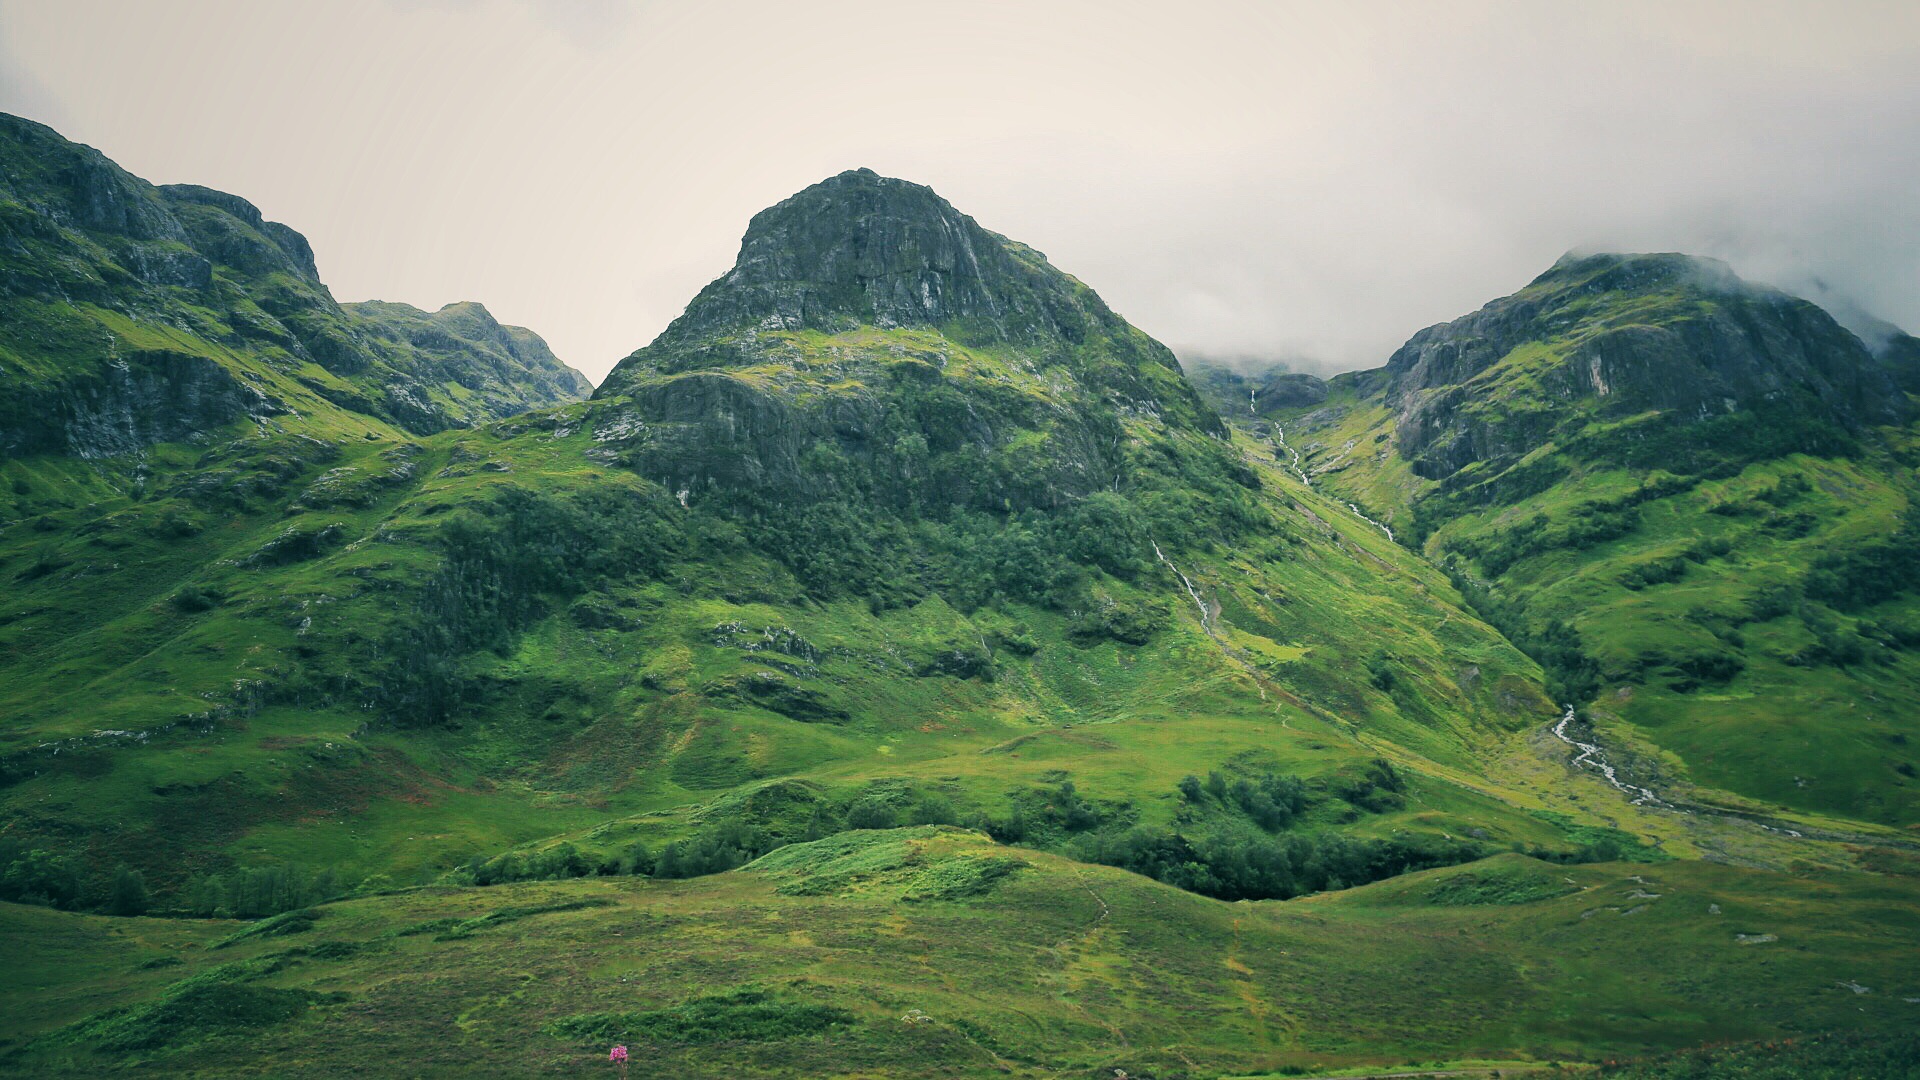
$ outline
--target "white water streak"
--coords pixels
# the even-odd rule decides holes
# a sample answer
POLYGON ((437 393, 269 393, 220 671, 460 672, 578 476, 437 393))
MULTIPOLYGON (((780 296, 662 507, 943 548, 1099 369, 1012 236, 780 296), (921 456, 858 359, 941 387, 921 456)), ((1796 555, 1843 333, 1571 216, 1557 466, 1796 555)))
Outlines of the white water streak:
POLYGON ((1564 714, 1551 730, 1554 736, 1580 752, 1572 763, 1574 767, 1590 766, 1596 770, 1614 787, 1631 798, 1632 805, 1668 805, 1650 789, 1621 781, 1614 767, 1609 763, 1599 745, 1580 741, 1566 733, 1567 726, 1576 718, 1573 705, 1566 705, 1564 714))
POLYGON ((1150 543, 1158 559, 1178 577, 1198 610, 1203 630, 1211 637, 1216 637, 1209 610, 1197 588, 1162 552, 1157 543, 1150 538, 1150 543))
POLYGON ((1246 672, 1253 681, 1261 700, 1267 700, 1261 674, 1216 631, 1209 608, 1196 585, 1165 556, 1155 540, 1150 537, 1150 543, 1158 560, 1175 574, 1196 606, 1203 631, 1216 643, 1226 657, 1246 672))
MULTIPOLYGON (((1298 451, 1286 442, 1283 426, 1276 423, 1274 427, 1275 435, 1271 441, 1277 448, 1286 452, 1289 456, 1288 467, 1308 489, 1316 490, 1311 479, 1302 467, 1302 458, 1298 451)), ((1379 529, 1390 541, 1394 541, 1394 533, 1389 526, 1366 515, 1354 502, 1344 502, 1345 507, 1358 518, 1379 529)))

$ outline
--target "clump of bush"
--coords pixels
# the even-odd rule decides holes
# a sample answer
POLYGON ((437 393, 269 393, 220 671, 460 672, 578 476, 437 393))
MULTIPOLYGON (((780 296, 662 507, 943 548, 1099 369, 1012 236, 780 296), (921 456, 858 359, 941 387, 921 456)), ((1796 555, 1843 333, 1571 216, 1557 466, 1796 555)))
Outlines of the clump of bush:
POLYGON ((842 1009, 783 997, 755 988, 743 988, 724 994, 698 997, 669 1008, 637 1012, 603 1012, 574 1015, 549 1025, 549 1033, 567 1040, 589 1044, 644 1042, 700 1045, 724 1042, 765 1042, 812 1035, 855 1023, 854 1015, 842 1009))

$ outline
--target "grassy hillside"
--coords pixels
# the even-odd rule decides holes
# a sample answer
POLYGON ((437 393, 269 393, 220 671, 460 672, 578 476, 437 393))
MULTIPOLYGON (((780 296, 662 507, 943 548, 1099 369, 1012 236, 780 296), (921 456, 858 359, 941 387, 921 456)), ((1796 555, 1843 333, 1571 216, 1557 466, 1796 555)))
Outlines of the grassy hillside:
POLYGON ((1644 777, 1666 785, 1698 785, 1693 797, 1751 807, 1795 807, 1906 827, 1920 821, 1913 718, 1920 715, 1920 600, 1913 575, 1913 428, 1880 420, 1907 413, 1906 396, 1880 378, 1865 350, 1800 301, 1664 277, 1620 281, 1574 265, 1454 326, 1423 332, 1388 369, 1333 380, 1326 403, 1279 416, 1274 427, 1321 489, 1378 516, 1455 577, 1480 611, 1545 664, 1555 695, 1582 705, 1608 739, 1641 749, 1644 777), (1746 403, 1732 397, 1703 417, 1663 400, 1675 360, 1660 352, 1637 368, 1618 360, 1630 341, 1706 338, 1703 325, 1738 318, 1752 326, 1719 375, 1736 394, 1740 378, 1804 379, 1797 389, 1770 389, 1746 403), (1477 349, 1488 359, 1438 376, 1427 369, 1477 349), (1851 363, 1866 372, 1857 405, 1843 393, 1851 363), (1473 458, 1455 469, 1446 454, 1473 458))
MULTIPOLYGON (((543 348, 473 307, 333 306, 316 283, 273 317, 290 336, 276 353, 234 323, 246 297, 310 263, 294 233, 251 223, 206 260, 210 282, 267 259, 207 314, 72 302, 12 347, 57 407, 0 464, 0 898, 15 950, 0 1065, 51 1076, 118 1065, 186 1072, 500 1074, 589 1065, 623 1039, 667 1075, 1218 1074, 1417 1059, 1586 1057, 1817 1028, 1886 1026, 1907 1007, 1835 986, 1899 984, 1913 907, 1893 822, 1824 793, 1714 814, 1622 798, 1548 730, 1601 635, 1567 635, 1486 590, 1492 515, 1555 487, 1421 517, 1448 490, 1430 466, 1355 437, 1305 477, 1277 433, 1229 429, 1186 384, 1172 355, 1035 251, 985 230, 926 188, 859 170, 831 178, 754 217, 735 266, 587 400, 519 411, 513 393, 566 396, 543 348), (355 366, 355 340, 434 382, 424 396, 355 366), (77 311, 116 335, 61 353, 77 311), (1409 514, 1443 568, 1388 535, 1409 514)), ((1679 486, 1659 479, 1629 509, 1652 530, 1662 498, 1765 507, 1705 515, 1739 536, 1703 562, 1794 557, 1756 542, 1780 513, 1867 538, 1885 524, 1825 486, 1740 488, 1782 453, 1679 486)), ((129 213, 82 230, 43 204, 7 219, 66 242, 156 243, 181 202, 234 216, 229 196, 150 189, 81 154, 129 213)), ((1873 453, 1798 448, 1883 505, 1897 488, 1873 453)), ((1313 423, 1378 425, 1392 410, 1353 381, 1336 384, 1313 423)), ((1889 556, 1827 569, 1801 591, 1840 613, 1889 556)), ((1576 595, 1581 569, 1562 565, 1529 595, 1576 595)), ((1616 465, 1565 482, 1619 486, 1616 465)), ((175 305, 192 283, 137 294, 175 305)), ((1900 658, 1873 669, 1901 694, 1900 658)), ((1648 749, 1635 774, 1680 762, 1648 749)))
POLYGON ((662 1075, 1062 1076, 1298 1074, 1360 1062, 1541 1061, 1906 1023, 1917 910, 1911 880, 1832 874, 1793 877, 1693 863, 1559 867, 1514 856, 1287 904, 1221 904, 1120 872, 993 844, 975 832, 922 828, 852 834, 783 850, 741 871, 680 883, 594 881, 412 891, 318 907, 298 918, 251 924, 106 919, 9 906, 0 909, 0 931, 35 959, 7 970, 6 1068, 50 1076, 93 1074, 106 1064, 202 1074, 331 1075, 403 1065, 410 1075, 522 1075, 555 1069, 603 1068, 608 1045, 629 1044, 638 1067, 662 1075))
MULTIPOLYGON (((427 441, 246 439, 198 456, 177 476, 154 472, 140 500, 89 468, 90 504, 61 506, 36 491, 75 492, 64 461, 9 462, 40 514, 0 539, 10 586, 5 796, 14 836, 60 836, 100 874, 122 860, 171 887, 193 874, 280 860, 405 880, 525 841, 636 815, 653 843, 684 833, 697 809, 781 776, 807 778, 811 795, 773 828, 802 828, 815 800, 842 801, 880 781, 940 789, 959 815, 1008 813, 1010 796, 1064 769, 1095 799, 1141 803, 1145 821, 1167 820, 1177 780, 1235 764, 1313 778, 1360 770, 1383 751, 1410 770, 1473 771, 1483 751, 1552 716, 1527 661, 1468 613, 1441 576, 1269 469, 1259 507, 1275 521, 1266 551, 1163 547, 1206 604, 1206 623, 1173 569, 1139 550, 1118 575, 1078 566, 1087 609, 935 593, 899 606, 810 595, 791 570, 740 539, 725 510, 683 509, 665 491, 594 461, 597 425, 621 420, 596 404, 427 441), (618 570, 585 559, 557 572, 537 561, 548 542, 602 551, 618 570), (478 601, 459 593, 467 577, 491 584, 478 601), (535 514, 537 536, 511 532, 535 514), (227 473, 212 492, 198 478, 227 473), (1372 643, 1391 627, 1391 651, 1372 643)), ((1434 796, 1505 841, 1552 842, 1556 831, 1443 786, 1434 796)))
MULTIPOLYGON (((848 173, 756 219, 743 252, 842 214, 846 229, 933 229, 901 250, 930 251, 925 290, 955 305, 911 325, 894 292, 867 297, 885 327, 805 303, 792 317, 759 305, 834 292, 805 277, 709 289, 663 339, 623 364, 599 399, 418 439, 383 426, 226 427, 219 438, 86 463, 51 453, 8 460, 0 566, 8 585, 0 811, 15 856, 43 849, 77 879, 20 892, 101 897, 119 865, 142 872, 161 905, 187 909, 208 877, 282 865, 338 883, 518 875, 564 841, 583 865, 638 866, 634 843, 706 870, 851 823, 918 819, 991 825, 998 835, 1153 871, 1220 895, 1290 895, 1519 844, 1575 853, 1585 836, 1477 771, 1553 714, 1532 663, 1468 610, 1444 577, 1254 455, 1194 399, 1169 355, 1036 253, 979 229, 922 187, 848 173), (1325 829, 1358 838, 1343 872, 1240 870, 1249 853, 1300 864, 1325 829), (964 282, 935 249, 952 228, 971 238, 964 282), (1211 795, 1182 795, 1180 781, 1219 772, 1211 795)), ((841 246, 820 244, 821 275, 835 274, 841 246)))
POLYGON ((0 449, 10 457, 56 454, 96 460, 125 459, 129 467, 155 443, 207 442, 234 425, 320 437, 427 433, 582 397, 590 390, 582 376, 561 364, 530 330, 501 326, 478 304, 451 305, 432 316, 399 304, 338 305, 321 279, 306 239, 237 196, 191 185, 156 187, 125 172, 99 153, 22 118, 0 115, 0 436, 0 449))

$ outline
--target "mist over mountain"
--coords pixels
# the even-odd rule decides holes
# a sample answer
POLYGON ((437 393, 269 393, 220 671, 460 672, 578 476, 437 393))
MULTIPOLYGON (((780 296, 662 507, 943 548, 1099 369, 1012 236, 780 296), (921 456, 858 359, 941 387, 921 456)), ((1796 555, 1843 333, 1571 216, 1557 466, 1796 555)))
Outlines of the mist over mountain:
POLYGON ((624 3, 376 3, 244 12, 225 0, 138 11, 107 0, 0 9, 0 106, 106 148, 138 175, 234 190, 311 236, 338 297, 404 300, 425 308, 481 297, 505 320, 541 328, 559 355, 596 379, 678 316, 687 299, 732 263, 740 221, 816 180, 857 164, 930 184, 984 221, 1044 252, 1178 354, 1310 356, 1337 371, 1373 367, 1415 328, 1451 318, 1511 289, 1567 250, 1682 251, 1725 260, 1744 276, 1808 296, 1810 278, 1909 332, 1920 327, 1920 212, 1910 194, 1920 183, 1920 14, 1900 0, 1860 0, 1824 7, 1795 2, 1556 5, 1479 0, 1432 7, 1208 1, 1181 6, 991 3, 973 20, 864 0, 798 7, 747 0, 692 11, 624 3), (796 46, 862 58, 792 77, 796 46), (225 123, 204 122, 207 101, 223 101, 225 123))

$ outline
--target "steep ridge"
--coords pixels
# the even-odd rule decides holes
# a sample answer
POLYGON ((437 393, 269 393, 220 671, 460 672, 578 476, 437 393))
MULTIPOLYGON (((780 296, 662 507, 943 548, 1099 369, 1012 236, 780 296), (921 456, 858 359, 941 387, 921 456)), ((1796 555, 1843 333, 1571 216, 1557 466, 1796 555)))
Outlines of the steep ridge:
POLYGON ((0 387, 0 450, 12 455, 58 452, 94 459, 125 455, 157 443, 208 439, 234 423, 326 432, 366 429, 368 418, 421 434, 584 396, 590 388, 527 330, 499 328, 483 311, 447 315, 432 324, 414 318, 407 333, 396 332, 393 309, 372 318, 336 303, 320 279, 308 241, 241 198, 192 184, 155 187, 127 173, 93 149, 69 142, 42 125, 0 113, 0 387))
POLYGON ((1920 818, 1910 743, 1920 698, 1914 544, 1914 404, 1899 385, 1898 337, 1877 356, 1814 304, 1736 279, 1722 264, 1677 255, 1568 257, 1516 295, 1414 336, 1383 368, 1332 379, 1327 402, 1276 414, 1316 484, 1369 510, 1452 573, 1485 613, 1547 666, 1556 696, 1589 709, 1605 736, 1665 752, 1642 761, 1646 780, 1691 781, 1746 809, 1789 806, 1908 826, 1920 818))

